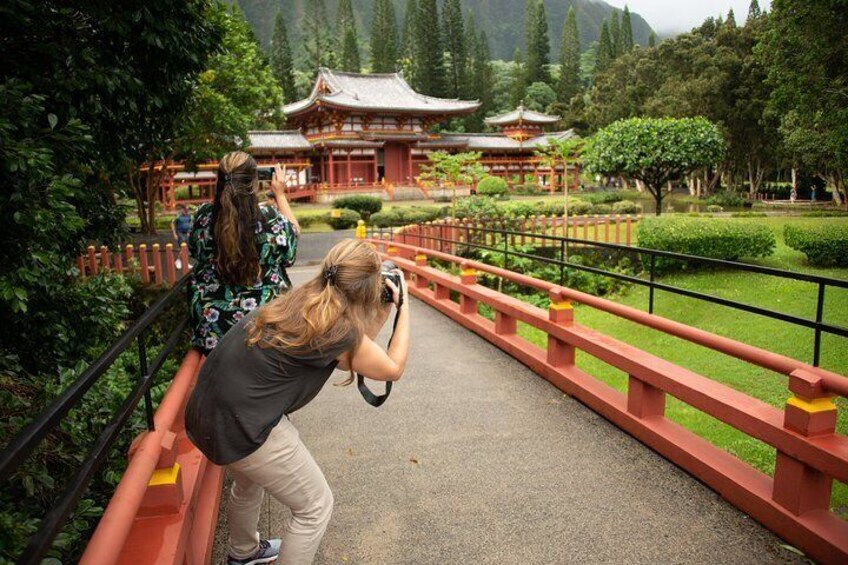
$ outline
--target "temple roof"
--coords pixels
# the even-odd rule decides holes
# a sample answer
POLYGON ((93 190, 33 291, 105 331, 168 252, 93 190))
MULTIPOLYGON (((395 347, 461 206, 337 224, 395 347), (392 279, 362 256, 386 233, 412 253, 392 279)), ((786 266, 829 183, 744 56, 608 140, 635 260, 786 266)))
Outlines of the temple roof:
POLYGON ((309 150, 313 147, 308 140, 303 136, 299 130, 284 130, 280 131, 252 131, 248 132, 249 142, 249 149, 276 149, 299 150, 309 150))
POLYGON ((504 126, 521 123, 537 125, 546 125, 556 123, 561 118, 558 116, 545 114, 526 109, 523 105, 519 105, 516 109, 510 112, 489 118, 484 120, 487 125, 494 126, 504 126))
POLYGON ((289 117, 311 109, 315 105, 322 104, 354 110, 402 112, 410 112, 428 114, 464 114, 473 112, 480 106, 480 102, 437 98, 421 94, 412 89, 400 73, 382 74, 364 74, 333 71, 323 67, 319 69, 312 92, 308 98, 284 106, 283 111, 289 117))
POLYGON ((520 151, 547 146, 549 137, 559 141, 577 136, 572 129, 563 131, 557 132, 551 132, 528 139, 522 143, 517 140, 498 133, 490 134, 443 134, 439 138, 421 142, 417 146, 422 149, 459 148, 477 151, 520 151))

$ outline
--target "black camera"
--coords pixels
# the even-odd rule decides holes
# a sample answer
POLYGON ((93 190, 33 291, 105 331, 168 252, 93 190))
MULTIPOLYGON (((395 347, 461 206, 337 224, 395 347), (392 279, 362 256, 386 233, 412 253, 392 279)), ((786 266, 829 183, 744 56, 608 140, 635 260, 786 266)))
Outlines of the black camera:
POLYGON ((259 181, 271 181, 273 177, 274 171, 274 167, 257 167, 257 176, 259 181))
POLYGON ((397 308, 401 308, 403 300, 401 274, 393 271, 399 268, 391 261, 387 260, 382 262, 381 272, 382 280, 381 299, 383 303, 392 303, 394 296, 392 289, 386 283, 387 280, 392 281, 398 289, 399 293, 397 308))

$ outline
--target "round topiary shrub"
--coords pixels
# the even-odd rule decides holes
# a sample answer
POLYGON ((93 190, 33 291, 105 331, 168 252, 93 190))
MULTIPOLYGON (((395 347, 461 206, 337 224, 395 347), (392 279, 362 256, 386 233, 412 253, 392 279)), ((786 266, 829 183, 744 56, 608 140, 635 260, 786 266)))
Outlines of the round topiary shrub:
POLYGON ((616 214, 641 214, 643 210, 641 205, 635 202, 627 200, 624 200, 617 202, 612 205, 612 212, 616 214))
POLYGON ((339 198, 334 201, 334 206, 337 208, 353 210, 357 212, 367 221, 372 214, 378 213, 382 210, 383 202, 379 197, 363 195, 353 195, 339 198))
POLYGON ((480 180, 476 188, 477 194, 484 196, 500 197, 508 192, 508 186, 506 182, 503 178, 492 176, 488 176, 480 180))
POLYGON ((840 225, 803 226, 789 224, 784 227, 784 237, 786 245, 805 254, 810 264, 818 266, 827 266, 848 267, 848 226, 840 225))
POLYGON ((602 203, 592 205, 592 214, 605 215, 610 214, 612 210, 611 204, 602 203))
POLYGON ((586 215, 592 213, 593 209, 593 204, 589 202, 578 200, 569 203, 568 215, 573 216, 579 216, 586 215))
POLYGON ((336 230, 349 229, 355 227, 360 219, 362 219, 360 214, 354 210, 342 209, 338 209, 332 211, 326 215, 324 221, 336 230))

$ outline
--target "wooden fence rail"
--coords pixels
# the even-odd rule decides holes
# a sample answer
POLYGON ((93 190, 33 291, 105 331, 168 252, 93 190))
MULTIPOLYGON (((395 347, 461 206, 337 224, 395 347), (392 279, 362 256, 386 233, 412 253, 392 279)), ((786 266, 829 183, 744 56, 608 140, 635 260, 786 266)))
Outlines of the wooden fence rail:
POLYGON ((139 275, 143 283, 165 284, 169 287, 176 283, 177 277, 176 261, 179 257, 181 275, 187 274, 191 268, 189 261, 187 245, 183 242, 175 256, 173 244, 168 243, 163 250, 157 242, 149 247, 145 244, 140 244, 137 248, 131 244, 126 245, 123 250, 111 251, 105 246, 100 246, 98 250, 93 244, 87 248, 87 253, 77 257, 76 265, 80 278, 87 278, 96 275, 101 272, 109 272, 128 275, 139 275))

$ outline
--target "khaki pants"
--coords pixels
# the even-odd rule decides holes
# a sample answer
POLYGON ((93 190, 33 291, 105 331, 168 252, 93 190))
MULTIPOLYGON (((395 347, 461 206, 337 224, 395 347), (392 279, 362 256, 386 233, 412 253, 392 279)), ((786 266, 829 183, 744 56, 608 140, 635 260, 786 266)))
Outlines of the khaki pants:
POLYGON ((264 444, 252 454, 228 466, 234 480, 228 510, 228 519, 230 535, 230 556, 240 559, 250 557, 257 550, 260 537, 257 529, 261 507, 265 491, 290 508, 292 515, 283 533, 279 564, 284 565, 310 564, 313 559, 329 521, 333 506, 333 496, 323 474, 301 440, 297 431, 286 416, 274 427, 264 444))

